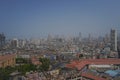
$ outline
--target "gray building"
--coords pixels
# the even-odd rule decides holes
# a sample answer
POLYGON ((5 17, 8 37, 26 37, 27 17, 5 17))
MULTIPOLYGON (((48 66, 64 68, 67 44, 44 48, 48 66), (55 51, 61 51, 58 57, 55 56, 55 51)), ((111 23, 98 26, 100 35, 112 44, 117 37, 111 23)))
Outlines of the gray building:
POLYGON ((2 48, 5 44, 5 38, 6 38, 4 34, 2 34, 4 33, 0 34, 0 48, 2 48))
POLYGON ((111 41, 111 50, 116 51, 117 51, 117 31, 115 29, 111 29, 110 35, 111 41))

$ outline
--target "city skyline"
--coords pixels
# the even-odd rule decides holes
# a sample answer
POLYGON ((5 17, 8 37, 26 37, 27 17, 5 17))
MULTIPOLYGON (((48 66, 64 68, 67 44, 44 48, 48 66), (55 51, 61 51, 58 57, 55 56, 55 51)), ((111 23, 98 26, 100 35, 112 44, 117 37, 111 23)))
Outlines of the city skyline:
POLYGON ((40 0, 33 1, 35 0, 22 0, 18 1, 14 0, 11 1, 7 0, 6 1, 2 0, 1 2, 0 0, 0 12, 1 10, 0 17, 0 25, 1 27, 0 32, 6 33, 5 34, 10 37, 44 37, 49 35, 47 34, 56 35, 79 35, 79 32, 81 32, 83 36, 88 36, 89 33, 93 35, 94 36, 100 36, 110 33, 111 28, 116 28, 114 29, 120 30, 119 25, 120 27, 120 22, 119 24, 120 18, 120 9, 119 11, 120 4, 119 6, 120 1, 119 0, 111 1, 113 0, 108 0, 104 1, 104 0, 99 1, 99 0, 94 1, 90 1, 86 0, 87 1, 79 0, 81 1, 75 0, 58 0, 60 1, 52 0, 48 0, 44 1, 40 0))

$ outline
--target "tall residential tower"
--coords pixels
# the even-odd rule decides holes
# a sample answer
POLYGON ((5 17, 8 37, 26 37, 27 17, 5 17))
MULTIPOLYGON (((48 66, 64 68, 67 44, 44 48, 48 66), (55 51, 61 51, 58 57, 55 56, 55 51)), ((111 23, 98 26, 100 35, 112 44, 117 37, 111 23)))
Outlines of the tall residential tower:
POLYGON ((116 51, 117 51, 117 31, 115 29, 111 29, 110 35, 111 41, 111 50, 116 51))

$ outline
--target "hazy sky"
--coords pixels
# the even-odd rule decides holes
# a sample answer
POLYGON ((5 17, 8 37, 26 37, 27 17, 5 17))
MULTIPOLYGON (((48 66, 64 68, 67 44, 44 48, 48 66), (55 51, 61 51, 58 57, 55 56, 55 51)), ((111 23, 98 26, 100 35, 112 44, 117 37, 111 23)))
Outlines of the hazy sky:
POLYGON ((81 32, 83 36, 87 36, 89 32, 90 33, 97 36, 100 35, 104 35, 104 34, 109 32, 111 28, 115 28, 119 30, 120 30, 120 0, 0 0, 0 32, 4 32, 7 36, 12 37, 18 36, 19 37, 41 37, 49 35, 47 34, 62 35, 78 35, 79 32, 81 32))

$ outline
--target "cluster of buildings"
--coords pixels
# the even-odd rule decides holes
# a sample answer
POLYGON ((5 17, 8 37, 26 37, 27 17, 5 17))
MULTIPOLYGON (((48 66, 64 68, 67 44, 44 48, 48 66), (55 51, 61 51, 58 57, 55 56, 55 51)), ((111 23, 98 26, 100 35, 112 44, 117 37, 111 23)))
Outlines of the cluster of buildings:
MULTIPOLYGON (((59 80, 65 80, 63 79, 70 80, 74 80, 74 78, 79 78, 80 80, 82 75, 83 76, 89 76, 85 73, 81 73, 81 72, 90 71, 91 67, 93 68, 94 66, 95 68, 102 67, 114 67, 114 61, 115 58, 116 59, 120 58, 120 37, 115 29, 111 29, 109 36, 108 34, 103 37, 101 37, 95 38, 90 35, 86 38, 83 38, 81 33, 79 33, 79 35, 75 37, 69 37, 65 38, 64 36, 54 36, 48 35, 48 37, 43 39, 19 39, 15 38, 7 41, 4 34, 0 34, 0 44, 1 48, 0 55, 0 67, 14 66, 16 63, 15 58, 21 58, 26 59, 35 65, 40 65, 39 58, 42 57, 50 59, 51 62, 49 72, 52 71, 54 72, 54 70, 59 69, 61 69, 58 74, 57 77, 62 78, 59 80), (70 71, 72 71, 69 75, 69 70, 61 70, 67 67, 68 69, 70 68, 74 69, 70 71), (108 64, 103 61, 104 59, 108 61, 107 62, 113 62, 113 63, 108 64), (94 62, 99 59, 100 60, 102 61, 94 62), (68 67, 69 62, 72 62, 72 65, 71 63, 68 67), (87 59, 90 60, 92 61, 90 62, 88 62, 87 59), (71 77, 70 77, 73 73, 75 75, 71 77), (100 65, 95 65, 100 63, 100 65), (76 71, 75 69, 77 68, 78 70, 76 71), (113 60, 109 61, 111 59, 113 59, 113 60), (73 61, 77 61, 77 63, 75 62, 73 61), (79 75, 77 74, 78 72, 79 74, 79 75), (86 68, 87 65, 87 70, 86 68), (89 64, 89 68, 88 66, 89 64)), ((27 78, 32 78, 27 80, 33 80, 34 76, 37 77, 36 80, 41 80, 41 77, 39 76, 43 76, 43 78, 42 80, 46 79, 46 77, 43 73, 39 74, 39 72, 32 72, 34 73, 26 74, 27 78)), ((52 79, 57 80, 56 76, 49 76, 49 79, 52 80, 52 79)), ((82 77, 82 79, 86 79, 84 80, 91 79, 92 78, 88 77, 86 78, 82 77)), ((119 64, 118 62, 117 66, 119 69, 119 64)), ((91 76, 95 77, 93 75, 88 75, 90 76, 91 76)), ((48 72, 44 72, 47 74, 48 72)), ((98 78, 97 76, 96 80, 98 78)))
POLYGON ((8 66, 15 66, 16 62, 15 61, 15 56, 16 58, 15 54, 9 54, 5 55, 0 55, 0 69, 1 67, 4 68, 8 66))

